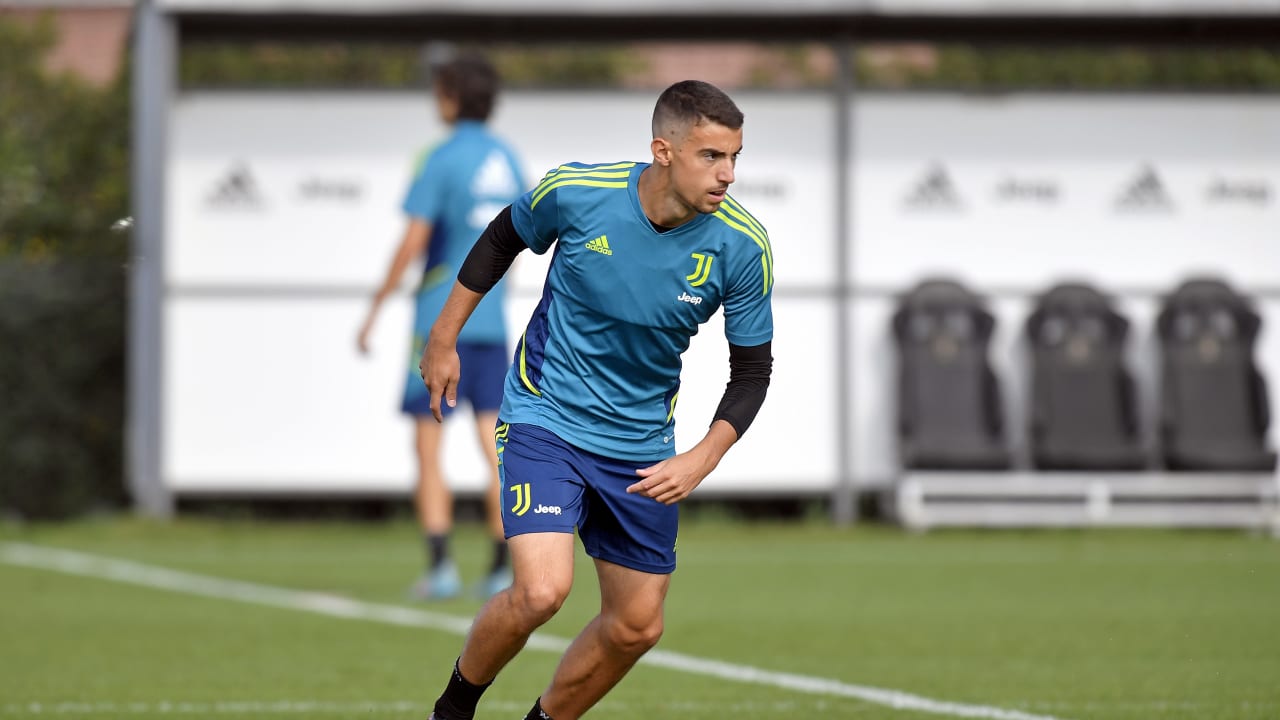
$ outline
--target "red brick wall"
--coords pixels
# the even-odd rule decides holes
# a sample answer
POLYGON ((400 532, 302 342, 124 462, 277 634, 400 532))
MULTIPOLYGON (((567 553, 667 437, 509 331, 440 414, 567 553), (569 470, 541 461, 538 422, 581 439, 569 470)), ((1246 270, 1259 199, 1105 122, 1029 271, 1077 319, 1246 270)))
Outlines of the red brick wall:
POLYGON ((70 72, 95 85, 106 85, 116 78, 122 64, 129 33, 131 9, 127 7, 59 9, 0 8, 0 16, 34 22, 44 14, 52 18, 57 34, 57 43, 45 59, 47 69, 56 72, 70 72))

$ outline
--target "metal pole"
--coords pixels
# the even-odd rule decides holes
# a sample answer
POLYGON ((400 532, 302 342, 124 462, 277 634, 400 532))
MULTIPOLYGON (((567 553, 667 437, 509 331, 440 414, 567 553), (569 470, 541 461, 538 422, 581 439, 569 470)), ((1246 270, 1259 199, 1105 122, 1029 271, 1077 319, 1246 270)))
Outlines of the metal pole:
POLYGON ((834 44, 837 60, 836 85, 834 89, 835 119, 836 200, 834 204, 836 240, 836 309, 835 313, 837 418, 837 464, 838 480, 833 499, 833 520, 838 525, 849 525, 855 521, 857 492, 853 466, 852 378, 853 374, 853 355, 851 345, 853 334, 853 314, 849 305, 853 297, 850 273, 853 237, 850 207, 852 203, 852 105, 855 81, 852 63, 853 44, 847 36, 836 40, 834 44))
POLYGON ((135 6, 132 69, 132 167, 131 190, 134 220, 130 266, 130 296, 128 342, 127 440, 127 476, 135 510, 141 514, 156 517, 170 517, 173 511, 173 500, 162 478, 162 335, 164 288, 163 242, 164 219, 165 161, 168 109, 174 87, 177 33, 174 18, 160 11, 152 0, 142 0, 135 6))

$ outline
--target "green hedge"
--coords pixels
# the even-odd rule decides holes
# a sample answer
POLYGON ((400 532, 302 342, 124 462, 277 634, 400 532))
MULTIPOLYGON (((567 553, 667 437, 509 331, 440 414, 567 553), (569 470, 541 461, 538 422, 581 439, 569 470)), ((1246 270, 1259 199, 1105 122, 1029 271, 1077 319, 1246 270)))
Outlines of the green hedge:
POLYGON ((40 63, 54 40, 51 22, 29 23, 0 17, 0 515, 47 519, 68 517, 125 501, 123 479, 124 369, 127 236, 109 228, 128 211, 128 87, 125 77, 107 89, 90 88, 73 77, 47 74, 40 63))
MULTIPOLYGON (((902 44, 860 44, 854 57, 858 88, 870 90, 932 90, 978 92, 1028 91, 1189 91, 1280 92, 1280 47, 1167 47, 1132 44, 1075 46, 988 45, 911 43, 902 44)), ((319 87, 422 88, 427 82, 424 44, 376 44, 369 42, 267 42, 195 41, 181 46, 180 81, 184 87, 319 87)), ((484 46, 510 88, 608 87, 647 87, 651 58, 643 43, 550 45, 504 43, 484 46)), ((834 81, 835 64, 828 61, 829 45, 814 43, 761 43, 743 83, 750 87, 822 87, 834 81)))
POLYGON ((0 506, 24 518, 53 519, 69 517, 97 508, 119 506, 124 500, 122 464, 123 437, 125 278, 119 264, 80 260, 44 260, 33 262, 13 258, 0 260, 0 357, 0 455, 6 459, 0 477, 0 506))

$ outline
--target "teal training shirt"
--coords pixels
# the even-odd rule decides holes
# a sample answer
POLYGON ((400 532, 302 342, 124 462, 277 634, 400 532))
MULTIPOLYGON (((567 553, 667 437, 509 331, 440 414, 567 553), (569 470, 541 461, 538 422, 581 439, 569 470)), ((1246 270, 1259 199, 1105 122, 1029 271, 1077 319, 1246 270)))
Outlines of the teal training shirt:
MULTIPOLYGON (((430 151, 409 190, 403 204, 404 213, 428 222, 432 228, 417 306, 416 332, 424 337, 442 308, 462 264, 478 237, 493 218, 516 199, 525 187, 516 157, 509 147, 490 133, 482 122, 472 120, 458 121, 453 135, 430 151)), ((489 292, 459 334, 459 342, 506 344, 507 338, 503 313, 504 286, 501 282, 489 292)))
POLYGON ((516 349, 505 387, 501 415, 503 422, 542 425, 577 447, 613 458, 637 461, 657 460, 674 455, 674 412, 680 389, 681 356, 701 325, 723 306, 727 341, 740 346, 755 346, 772 340, 771 292, 773 284, 772 254, 765 228, 729 196, 714 214, 701 215, 674 229, 659 233, 643 213, 638 197, 638 178, 649 164, 626 162, 603 165, 565 164, 548 173, 537 186, 514 202, 512 216, 516 231, 533 251, 540 254, 555 246, 542 296, 516 349))

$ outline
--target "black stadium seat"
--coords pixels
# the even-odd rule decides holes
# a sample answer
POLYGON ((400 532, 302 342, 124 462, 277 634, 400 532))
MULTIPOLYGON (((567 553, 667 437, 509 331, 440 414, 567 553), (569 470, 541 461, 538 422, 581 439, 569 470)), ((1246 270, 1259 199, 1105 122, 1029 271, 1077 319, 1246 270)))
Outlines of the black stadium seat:
POLYGON ((1162 347, 1162 437, 1165 462, 1171 470, 1230 471, 1273 471, 1276 466, 1276 454, 1266 447, 1266 433, 1270 421, 1266 384, 1253 359, 1254 345, 1262 321, 1248 301, 1220 280, 1196 279, 1185 282, 1167 299, 1158 318, 1158 331, 1162 347))
POLYGON ((1130 323, 1113 309, 1108 299, 1094 288, 1085 284, 1065 283, 1053 287, 1040 297, 1025 326, 1031 356, 1030 437, 1032 460, 1038 469, 1067 470, 1136 470, 1145 467, 1146 455, 1140 438, 1134 383, 1124 363, 1124 347, 1130 323))
POLYGON ((965 470, 1008 469, 1011 457, 1004 440, 1003 416, 997 380, 988 361, 988 347, 994 325, 993 316, 985 310, 979 298, 957 283, 946 280, 925 280, 903 297, 893 320, 893 330, 899 353, 898 412, 898 439, 904 469, 965 470))

